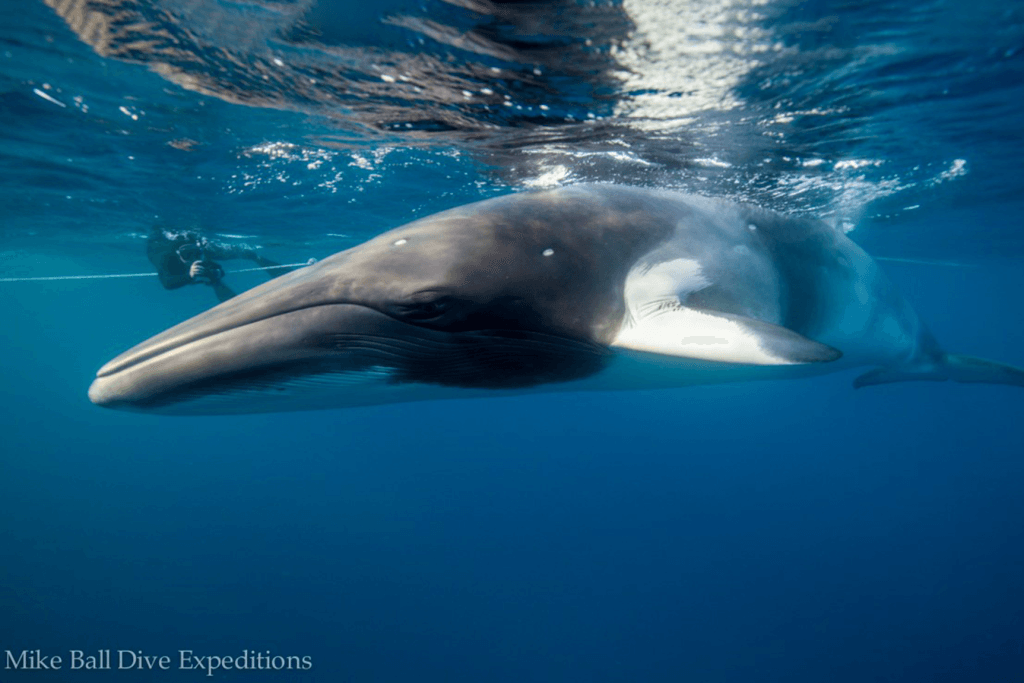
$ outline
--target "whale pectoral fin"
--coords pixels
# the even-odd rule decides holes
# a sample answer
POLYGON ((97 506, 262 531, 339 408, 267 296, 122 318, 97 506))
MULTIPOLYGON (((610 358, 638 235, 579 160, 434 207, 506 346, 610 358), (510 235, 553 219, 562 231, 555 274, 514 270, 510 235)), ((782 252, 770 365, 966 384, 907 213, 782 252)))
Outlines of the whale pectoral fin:
POLYGON ((962 383, 976 383, 999 384, 1024 387, 1024 369, 980 358, 954 354, 940 354, 934 359, 913 364, 872 370, 854 379, 854 388, 906 381, 945 381, 950 380, 962 383))
POLYGON ((981 358, 955 354, 945 354, 943 361, 943 367, 948 377, 954 381, 962 383, 976 383, 1001 384, 1024 387, 1024 369, 981 358))
POLYGON ((944 374, 935 370, 922 370, 897 367, 893 368, 878 368, 867 372, 855 378, 853 382, 854 388, 909 381, 945 381, 949 378, 944 374))
POLYGON ((761 365, 784 365, 829 362, 842 357, 839 350, 812 340, 784 327, 746 317, 685 307, 677 302, 664 301, 658 304, 653 311, 641 316, 631 316, 610 346, 664 355, 726 363, 761 365))

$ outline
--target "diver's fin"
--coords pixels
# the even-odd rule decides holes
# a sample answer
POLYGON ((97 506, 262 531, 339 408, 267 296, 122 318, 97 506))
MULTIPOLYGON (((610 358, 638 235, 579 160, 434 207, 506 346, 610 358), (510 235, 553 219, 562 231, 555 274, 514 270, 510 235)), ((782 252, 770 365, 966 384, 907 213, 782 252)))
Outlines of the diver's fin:
POLYGON ((942 354, 938 360, 914 365, 875 369, 858 377, 854 381, 855 388, 880 384, 905 381, 943 381, 950 380, 962 383, 976 383, 1003 384, 1024 387, 1024 369, 984 359, 968 356, 952 354, 942 354))
POLYGON ((682 306, 679 302, 668 299, 645 306, 641 316, 630 316, 610 346, 664 355, 727 363, 762 365, 783 365, 828 362, 838 359, 842 354, 838 350, 807 338, 786 328, 754 319, 720 312, 699 310, 682 306))

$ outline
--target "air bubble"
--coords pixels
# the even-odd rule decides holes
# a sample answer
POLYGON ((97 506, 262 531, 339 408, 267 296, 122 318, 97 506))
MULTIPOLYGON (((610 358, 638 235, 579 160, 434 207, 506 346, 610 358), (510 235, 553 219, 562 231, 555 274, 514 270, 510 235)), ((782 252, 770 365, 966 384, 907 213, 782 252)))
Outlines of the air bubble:
POLYGON ((548 257, 552 256, 554 254, 554 250, 550 248, 547 248, 542 252, 543 256, 548 257))

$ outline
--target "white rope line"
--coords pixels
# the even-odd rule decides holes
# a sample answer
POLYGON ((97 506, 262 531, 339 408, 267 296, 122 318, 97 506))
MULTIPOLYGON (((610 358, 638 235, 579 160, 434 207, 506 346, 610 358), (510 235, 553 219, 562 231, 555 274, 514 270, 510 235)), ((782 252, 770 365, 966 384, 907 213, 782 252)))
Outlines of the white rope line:
POLYGON ((143 277, 155 276, 156 273, 135 273, 131 274, 86 275, 74 276, 59 276, 37 277, 13 278, 0 278, 0 282, 19 282, 42 281, 67 280, 98 279, 124 278, 143 277))
POLYGON ((226 271, 228 274, 233 273, 251 272, 265 270, 271 270, 275 269, 295 267, 311 265, 317 261, 315 259, 311 259, 301 263, 285 264, 273 266, 259 267, 226 271))
MULTIPOLYGON (((29 282, 75 280, 108 279, 148 277, 158 276, 154 271, 145 273, 136 273, 68 276, 24 277, 0 278, 0 283, 19 282, 29 282)), ((269 270, 310 265, 308 261, 306 262, 263 267, 258 267, 228 271, 227 274, 269 270)))
MULTIPOLYGON (((53 281, 74 280, 113 279, 148 277, 158 276, 154 271, 144 273, 134 273, 90 275, 29 277, 14 277, 0 278, 0 283, 53 281)), ((971 265, 951 262, 878 256, 874 260, 908 263, 924 265, 956 267, 972 267, 971 265)), ((227 271, 225 274, 240 273, 298 267, 311 265, 311 261, 263 267, 257 267, 227 271)))

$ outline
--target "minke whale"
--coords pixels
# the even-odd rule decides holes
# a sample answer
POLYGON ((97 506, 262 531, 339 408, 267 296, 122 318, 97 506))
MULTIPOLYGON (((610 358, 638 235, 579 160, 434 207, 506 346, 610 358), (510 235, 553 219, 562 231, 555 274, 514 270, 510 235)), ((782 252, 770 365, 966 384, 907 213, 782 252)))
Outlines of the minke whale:
POLYGON ((838 230, 821 221, 783 215, 754 207, 687 194, 611 185, 583 185, 493 198, 422 218, 239 295, 132 348, 101 367, 88 393, 92 402, 103 407, 163 413, 208 414, 285 411, 530 392, 660 388, 735 381, 799 378, 864 366, 871 368, 853 382, 858 387, 910 380, 948 380, 1024 386, 1023 370, 987 360, 946 353, 872 258, 838 230))

